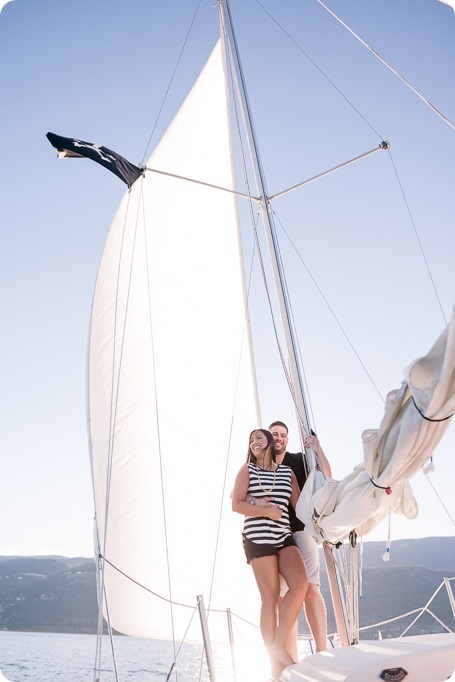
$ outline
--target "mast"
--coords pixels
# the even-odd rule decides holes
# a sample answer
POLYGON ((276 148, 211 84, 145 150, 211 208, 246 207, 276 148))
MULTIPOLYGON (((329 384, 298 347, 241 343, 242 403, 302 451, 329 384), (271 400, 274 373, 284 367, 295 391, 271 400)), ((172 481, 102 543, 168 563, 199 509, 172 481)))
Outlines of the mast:
POLYGON ((247 135, 251 151, 252 161, 257 185, 260 195, 259 201, 272 267, 289 358, 289 368, 298 418, 300 436, 303 450, 303 440, 310 432, 310 416, 304 390, 304 384, 302 371, 298 359, 297 345, 293 328, 289 302, 285 292, 285 277, 279 251, 275 225, 269 202, 265 176, 261 160, 250 107, 241 63, 228 0, 220 0, 221 19, 228 35, 234 66, 234 73, 243 112, 247 135))
MULTIPOLYGON (((269 201, 265 175, 262 164, 244 77, 229 4, 229 0, 219 0, 221 25, 221 34, 224 42, 226 32, 231 49, 230 54, 233 61, 234 75, 242 109, 255 177, 260 196, 259 202, 274 279, 288 354, 289 370, 298 420, 298 428, 303 451, 303 441, 311 431, 311 421, 305 391, 302 369, 299 362, 298 347, 293 326, 289 301, 286 291, 284 271, 280 255, 274 220, 269 201)), ((344 646, 349 645, 347 615, 342 596, 341 581, 329 548, 325 546, 325 555, 331 595, 340 642, 344 646), (328 559, 328 552, 332 560, 328 559)), ((304 463, 307 473, 315 468, 315 458, 312 450, 305 450, 304 463)))

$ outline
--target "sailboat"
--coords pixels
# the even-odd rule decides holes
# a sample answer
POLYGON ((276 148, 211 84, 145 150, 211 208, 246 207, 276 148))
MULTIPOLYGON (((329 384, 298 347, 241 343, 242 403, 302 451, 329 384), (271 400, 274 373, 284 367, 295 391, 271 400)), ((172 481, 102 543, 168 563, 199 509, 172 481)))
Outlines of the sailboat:
MULTIPOLYGON (((297 158, 279 170, 273 166, 267 180, 259 143, 229 1, 218 1, 221 35, 201 72, 146 163, 125 165, 123 158, 106 147, 49 133, 49 138, 62 156, 90 156, 115 172, 128 186, 109 232, 97 278, 91 314, 87 375, 88 428, 95 503, 95 554, 98 566, 99 628, 100 640, 105 620, 108 630, 139 637, 171 637, 176 643, 196 636, 194 613, 200 611, 204 635, 208 629, 215 639, 224 637, 234 614, 237 628, 249 629, 258 620, 258 592, 241 552, 241 522, 230 511, 229 497, 234 476, 245 458, 249 431, 275 418, 287 418, 302 438, 316 423, 306 389, 313 380, 300 358, 299 319, 291 294, 302 275, 288 274, 282 253, 292 215, 301 224, 313 219, 312 232, 320 233, 337 214, 338 242, 332 230, 321 239, 325 251, 310 259, 316 268, 319 257, 337 260, 349 241, 349 219, 343 216, 344 199, 334 188, 336 172, 351 172, 351 201, 355 198, 357 218, 366 219, 368 199, 365 177, 378 156, 386 156, 391 145, 368 124, 370 143, 361 149, 349 136, 340 142, 335 161, 303 177, 305 146, 318 145, 322 164, 335 156, 324 142, 315 143, 312 133, 300 131, 292 146, 297 158), (310 183, 317 188, 303 209, 296 199, 310 183), (337 204, 336 211, 321 218, 326 202, 337 204), (289 194, 289 209, 280 207, 289 194), (276 360, 267 359, 271 349, 276 360)), ((282 679, 333 679, 334 670, 345 679, 376 679, 378 665, 387 679, 398 679, 413 657, 415 670, 406 680, 445 680, 453 670, 453 635, 442 635, 413 645, 411 653, 397 643, 382 642, 371 653, 351 641, 325 665, 316 655, 309 667, 290 666, 282 679), (351 670, 367 658, 371 663, 354 677, 351 670), (425 673, 421 659, 431 658, 425 673), (443 662, 435 673, 435 658, 443 662)), ((349 258, 343 272, 357 268, 375 287, 376 261, 365 263, 349 258)), ((387 243, 386 210, 382 190, 378 189, 374 223, 380 223, 387 243)), ((271 96, 267 78, 252 88, 266 114, 271 96)), ((305 303, 306 327, 313 336, 319 320, 309 296, 305 303)), ((334 370, 325 351, 320 381, 328 386, 334 370)), ((290 73, 284 80, 307 95, 310 90, 290 73)), ((295 101, 280 99, 285 114, 295 101)), ((305 108, 297 92, 295 106, 305 108)), ((325 431, 318 417, 318 434, 325 431)), ((281 122, 280 137, 288 132, 281 122)), ((312 240, 307 252, 316 253, 312 240)), ((372 249, 383 253, 378 241, 372 249)), ((354 230, 350 239, 362 239, 354 230)), ((340 393, 333 404, 345 398, 340 393)))

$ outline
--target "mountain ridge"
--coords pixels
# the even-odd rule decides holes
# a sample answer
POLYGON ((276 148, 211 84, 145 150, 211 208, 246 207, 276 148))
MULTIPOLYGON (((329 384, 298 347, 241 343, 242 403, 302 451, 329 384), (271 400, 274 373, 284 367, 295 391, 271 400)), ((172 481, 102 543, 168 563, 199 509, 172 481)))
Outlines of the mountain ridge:
MULTIPOLYGON (((28 556, 0 556, 0 629, 45 632, 95 633, 97 625, 96 566, 92 558, 51 555, 28 556)), ((455 537, 433 537, 414 540, 395 540, 388 554, 391 561, 383 562, 386 547, 383 542, 364 542, 359 553, 359 562, 362 566, 362 594, 359 605, 361 628, 424 607, 445 578, 455 578, 455 537)), ((441 589, 431 603, 431 612, 451 629, 455 631, 455 623, 446 589, 441 589)), ((377 638, 379 628, 383 637, 399 636, 418 614, 414 613, 405 619, 362 632, 362 638, 377 638)), ((415 624, 409 634, 423 634, 427 632, 441 632, 445 630, 430 614, 425 614, 415 624)), ((324 562, 321 560, 321 589, 327 603, 329 632, 335 631, 324 562)), ((299 630, 303 635, 309 632, 304 616, 299 617, 299 630)))

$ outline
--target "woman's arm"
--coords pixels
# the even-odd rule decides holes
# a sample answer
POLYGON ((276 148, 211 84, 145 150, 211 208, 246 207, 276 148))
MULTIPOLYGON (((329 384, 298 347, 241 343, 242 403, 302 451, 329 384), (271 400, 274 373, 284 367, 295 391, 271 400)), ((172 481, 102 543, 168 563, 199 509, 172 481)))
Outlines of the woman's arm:
POLYGON ((232 494, 232 510, 245 516, 254 517, 267 517, 274 520, 278 520, 282 513, 280 508, 276 505, 272 505, 265 507, 257 505, 253 505, 246 501, 249 484, 249 475, 248 466, 244 464, 237 475, 232 494))

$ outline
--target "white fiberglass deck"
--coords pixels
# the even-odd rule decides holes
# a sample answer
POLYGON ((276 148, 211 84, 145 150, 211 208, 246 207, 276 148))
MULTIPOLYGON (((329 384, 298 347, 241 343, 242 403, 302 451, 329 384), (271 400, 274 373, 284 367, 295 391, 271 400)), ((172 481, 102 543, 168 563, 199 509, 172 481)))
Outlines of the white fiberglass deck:
POLYGON ((287 667, 281 677, 284 682, 370 682, 382 680, 397 682, 440 682, 451 678, 455 669, 455 633, 423 635, 378 641, 365 641, 353 646, 335 649, 310 656, 294 666, 287 667))

